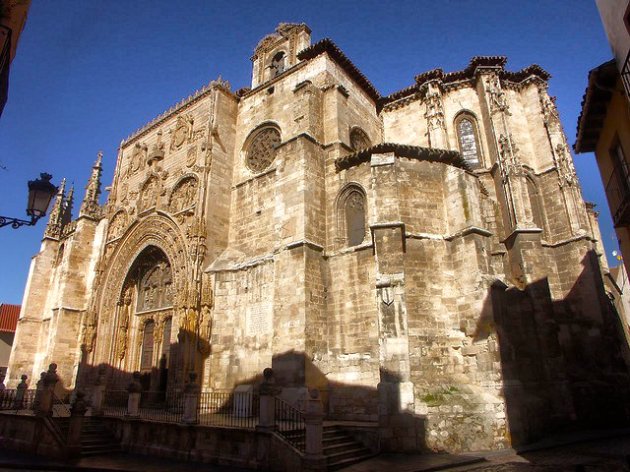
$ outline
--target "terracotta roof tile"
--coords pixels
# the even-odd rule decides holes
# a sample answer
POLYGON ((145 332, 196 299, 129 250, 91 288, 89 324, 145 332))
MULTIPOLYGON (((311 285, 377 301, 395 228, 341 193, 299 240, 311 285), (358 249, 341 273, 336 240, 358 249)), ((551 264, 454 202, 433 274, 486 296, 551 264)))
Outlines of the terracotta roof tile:
POLYGON ((324 53, 328 53, 329 56, 342 67, 367 94, 371 98, 378 103, 382 97, 374 86, 330 38, 325 38, 310 46, 298 53, 298 59, 302 60, 306 60, 314 58, 324 53))
POLYGON ((469 166, 462 157, 460 153, 456 151, 390 143, 381 143, 334 160, 337 171, 350 168, 363 162, 367 162, 373 154, 393 152, 396 156, 401 157, 411 158, 433 162, 439 162, 461 168, 465 170, 470 170, 469 166))
POLYGON ((581 104, 581 111, 577 121, 576 140, 573 146, 576 153, 593 152, 596 146, 606 113, 607 106, 612 97, 611 89, 614 87, 618 77, 618 73, 615 60, 610 60, 589 71, 588 80, 588 84, 583 96, 581 104))
POLYGON ((15 332, 21 308, 21 305, 5 304, 0 304, 0 332, 15 332))

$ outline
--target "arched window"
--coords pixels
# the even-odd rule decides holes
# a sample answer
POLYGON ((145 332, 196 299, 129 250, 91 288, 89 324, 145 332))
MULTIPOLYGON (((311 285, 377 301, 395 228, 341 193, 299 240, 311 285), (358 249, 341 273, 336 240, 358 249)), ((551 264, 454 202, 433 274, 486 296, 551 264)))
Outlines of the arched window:
POLYGON ((253 132, 247 147, 246 158, 246 164, 249 169, 256 173, 261 172, 268 168, 275 159, 277 152, 277 147, 281 141, 280 132, 276 127, 270 126, 266 126, 253 132))
POLYGON ((154 337, 154 332, 155 324, 153 320, 150 320, 145 323, 143 335, 141 355, 140 370, 143 371, 151 370, 153 366, 154 337))
POLYGON ((468 113, 462 113, 455 119, 455 126, 457 134, 459 149, 463 158, 471 168, 476 168, 482 166, 481 156, 481 152, 476 121, 474 117, 468 113))
POLYGON ((355 246, 360 244, 364 241, 366 233, 366 199, 364 191, 357 185, 351 185, 342 192, 338 201, 339 223, 339 233, 343 238, 347 246, 355 246))
POLYGON ((285 63, 286 57, 284 51, 278 51, 273 57, 271 61, 270 67, 271 73, 270 78, 272 79, 276 77, 282 73, 285 69, 285 63))
POLYGON ((356 127, 351 130, 350 135, 350 144, 353 150, 357 151, 371 147, 371 142, 369 138, 365 132, 360 128, 356 127))

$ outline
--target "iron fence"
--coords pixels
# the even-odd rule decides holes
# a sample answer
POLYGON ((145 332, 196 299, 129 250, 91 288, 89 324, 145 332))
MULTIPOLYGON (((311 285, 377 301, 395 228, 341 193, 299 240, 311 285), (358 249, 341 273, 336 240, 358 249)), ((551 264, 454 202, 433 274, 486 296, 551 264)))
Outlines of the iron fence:
POLYGON ((183 414, 183 394, 179 392, 171 392, 167 393, 160 391, 144 391, 141 393, 139 413, 140 418, 153 421, 172 423, 176 423, 181 421, 183 414))
POLYGON ((102 408, 104 416, 113 416, 120 417, 125 416, 127 411, 128 399, 128 392, 125 390, 104 390, 102 408))
MULTIPOLYGON (((260 402, 257 394, 249 392, 202 392, 200 396, 197 408, 197 422, 202 425, 240 428, 245 429, 254 429, 258 423, 260 402)), ((145 391, 141 393, 138 414, 141 419, 159 422, 172 423, 179 423, 183 420, 185 394, 181 392, 167 392, 145 391)), ((103 401, 103 415, 121 417, 126 415, 129 392, 125 390, 105 390, 103 401)))
POLYGON ((306 440, 305 435, 306 431, 303 413, 299 410, 283 400, 275 396, 275 418, 279 434, 283 436, 286 440, 301 452, 305 452, 306 440))
POLYGON ((204 425, 234 427, 248 429, 254 429, 258 423, 259 411, 259 399, 258 395, 250 392, 204 392, 200 394, 200 400, 198 406, 198 423, 204 425))

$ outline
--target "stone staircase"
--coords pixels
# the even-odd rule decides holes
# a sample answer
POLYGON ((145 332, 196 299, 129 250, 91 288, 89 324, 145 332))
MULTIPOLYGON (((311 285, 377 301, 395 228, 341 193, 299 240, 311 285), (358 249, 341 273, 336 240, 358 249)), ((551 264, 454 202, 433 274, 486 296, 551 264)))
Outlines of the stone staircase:
MULTIPOLYGON (((100 455, 118 452, 122 451, 119 443, 113 435, 103 424, 98 418, 89 416, 84 417, 81 435, 81 457, 100 455)), ((69 418, 54 418, 64 437, 67 437, 69 426, 69 418)))
POLYGON ((356 440, 342 428, 334 425, 323 427, 323 452, 327 460, 327 469, 330 471, 338 470, 351 465, 362 461, 377 455, 367 448, 360 442, 356 440))

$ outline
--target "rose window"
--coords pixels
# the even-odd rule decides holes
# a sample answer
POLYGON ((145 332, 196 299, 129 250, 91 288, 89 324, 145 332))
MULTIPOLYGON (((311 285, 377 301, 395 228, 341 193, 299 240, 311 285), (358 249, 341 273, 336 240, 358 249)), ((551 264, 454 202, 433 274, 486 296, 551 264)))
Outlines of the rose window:
POLYGON ((279 130, 272 128, 265 128, 256 134, 251 143, 247 152, 246 161, 248 167, 254 172, 261 172, 270 166, 276 157, 277 147, 281 142, 279 130))

